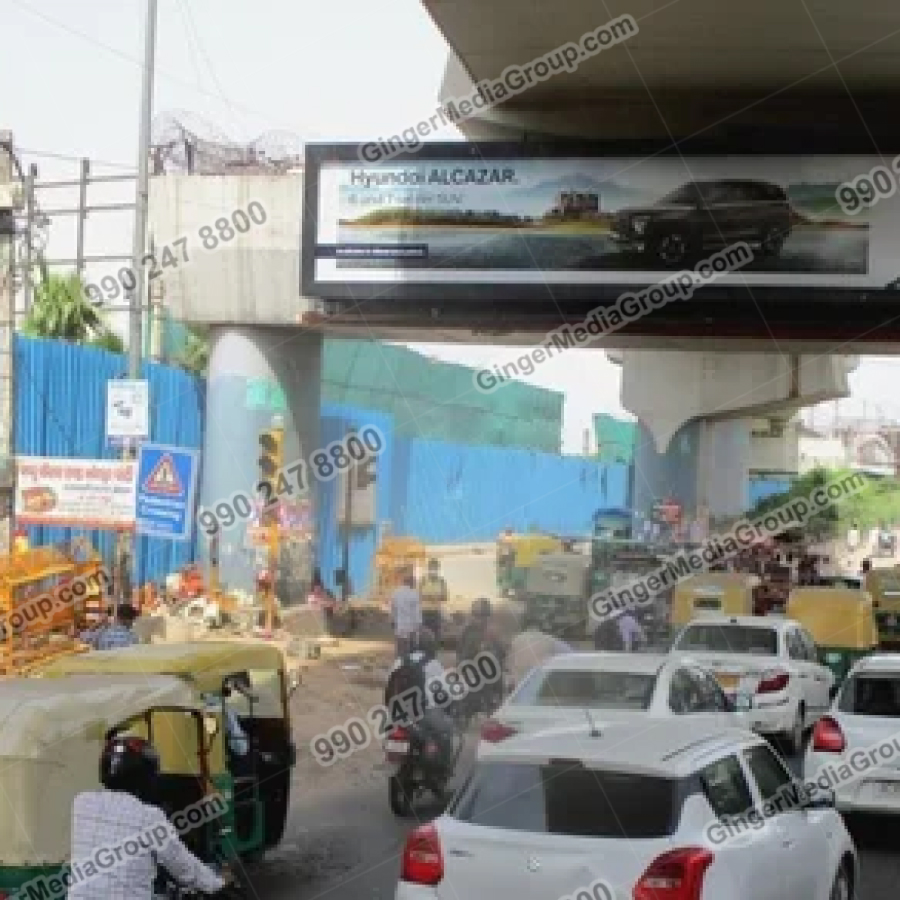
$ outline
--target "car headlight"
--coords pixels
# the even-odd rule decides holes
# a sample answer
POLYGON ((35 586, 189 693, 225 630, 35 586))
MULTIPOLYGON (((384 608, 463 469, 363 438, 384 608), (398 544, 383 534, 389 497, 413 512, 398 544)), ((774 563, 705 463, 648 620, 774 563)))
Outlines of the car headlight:
POLYGON ((635 234, 641 235, 645 232, 647 224, 647 219, 643 218, 636 218, 632 220, 632 229, 635 234))

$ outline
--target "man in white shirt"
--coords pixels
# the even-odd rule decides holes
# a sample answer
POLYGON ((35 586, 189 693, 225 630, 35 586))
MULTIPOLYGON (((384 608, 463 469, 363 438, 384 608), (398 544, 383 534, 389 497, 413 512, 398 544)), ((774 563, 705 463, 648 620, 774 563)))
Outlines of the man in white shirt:
POLYGON ((420 597, 416 587, 416 582, 414 574, 410 572, 404 577, 403 582, 394 592, 391 599, 391 619, 395 635, 397 652, 398 657, 402 657, 411 650, 415 637, 422 625, 422 614, 420 597))
POLYGON ((214 895, 225 887, 226 882, 187 849, 161 809, 148 803, 159 769, 159 759, 151 744, 140 738, 120 737, 107 744, 101 760, 101 773, 104 789, 79 793, 74 800, 68 900, 152 900, 157 861, 182 888, 214 895))
POLYGON ((632 652, 638 644, 645 646, 648 642, 646 632, 631 611, 626 609, 618 616, 616 620, 624 651, 627 652, 632 652))

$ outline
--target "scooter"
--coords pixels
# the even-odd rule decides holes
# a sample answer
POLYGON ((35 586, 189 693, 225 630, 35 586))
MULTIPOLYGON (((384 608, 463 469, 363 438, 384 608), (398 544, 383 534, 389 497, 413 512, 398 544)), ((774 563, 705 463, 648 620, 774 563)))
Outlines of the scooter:
POLYGON ((453 749, 450 754, 429 734, 421 721, 396 724, 385 740, 385 757, 390 770, 388 786, 390 808, 397 817, 405 818, 412 814, 413 805, 418 796, 425 792, 431 792, 440 803, 445 803, 449 798, 448 786, 455 772, 456 765, 464 745, 463 733, 455 728, 452 734, 453 749))

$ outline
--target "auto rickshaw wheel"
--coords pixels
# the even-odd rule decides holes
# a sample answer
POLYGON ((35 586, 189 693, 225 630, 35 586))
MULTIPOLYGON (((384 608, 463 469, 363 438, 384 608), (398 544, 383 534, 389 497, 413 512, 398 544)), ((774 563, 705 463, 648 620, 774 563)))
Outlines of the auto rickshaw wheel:
POLYGON ((392 813, 401 818, 406 818, 410 816, 412 812, 412 797, 408 790, 402 781, 398 776, 391 776, 388 783, 389 797, 389 803, 392 813))

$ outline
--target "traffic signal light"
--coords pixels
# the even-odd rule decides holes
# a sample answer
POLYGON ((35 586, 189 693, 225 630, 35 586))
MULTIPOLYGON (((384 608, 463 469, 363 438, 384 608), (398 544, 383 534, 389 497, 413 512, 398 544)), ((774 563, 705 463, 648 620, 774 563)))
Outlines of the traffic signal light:
POLYGON ((262 432, 259 437, 260 455, 258 462, 261 481, 270 481, 275 478, 278 472, 283 466, 283 440, 284 434, 283 429, 278 428, 262 432))
POLYGON ((368 486, 376 481, 376 457, 370 456, 363 462, 356 466, 356 490, 365 490, 368 486))
POLYGON ((260 482, 267 482, 270 486, 269 492, 261 491, 260 500, 265 504, 260 517, 260 524, 264 526, 277 524, 278 516, 276 499, 276 481, 277 475, 284 465, 283 443, 284 433, 282 428, 276 428, 261 433, 259 437, 260 455, 258 462, 260 477, 260 482))

